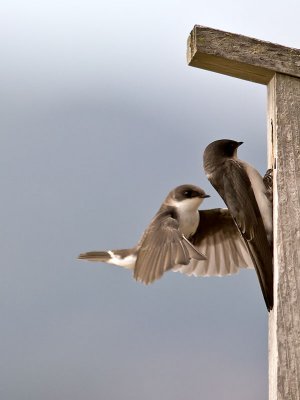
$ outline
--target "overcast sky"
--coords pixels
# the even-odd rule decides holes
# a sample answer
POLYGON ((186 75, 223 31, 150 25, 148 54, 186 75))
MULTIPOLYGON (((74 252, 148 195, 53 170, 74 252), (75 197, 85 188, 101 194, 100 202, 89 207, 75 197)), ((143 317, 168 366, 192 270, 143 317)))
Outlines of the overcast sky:
POLYGON ((266 169, 266 87, 189 67, 185 57, 187 36, 195 24, 205 25, 294 47, 300 48, 299 21, 299 1, 264 1, 142 0, 138 1, 90 0, 6 0, 0 6, 1 90, 0 178, 2 207, 0 212, 1 268, 0 292, 1 324, 0 397, 4 400, 161 400, 249 400, 267 399, 267 313, 255 273, 249 270, 228 278, 190 278, 177 273, 168 273, 158 282, 148 287, 135 283, 130 272, 111 266, 77 261, 76 257, 81 251, 127 247, 135 244, 169 190, 178 184, 193 183, 204 188, 212 197, 204 202, 206 208, 224 206, 202 172, 202 153, 208 143, 219 138, 231 138, 245 142, 239 151, 240 157, 252 163, 262 174, 266 169))

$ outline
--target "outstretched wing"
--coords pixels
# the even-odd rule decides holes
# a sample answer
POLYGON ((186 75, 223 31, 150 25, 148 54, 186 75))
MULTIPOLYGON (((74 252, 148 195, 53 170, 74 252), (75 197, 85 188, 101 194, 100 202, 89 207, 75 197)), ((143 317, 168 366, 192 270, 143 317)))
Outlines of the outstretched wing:
POLYGON ((237 273, 242 268, 253 268, 253 263, 245 243, 231 216, 230 212, 226 209, 211 209, 207 210, 199 211, 200 220, 198 228, 194 235, 189 239, 195 248, 206 255, 207 259, 199 262, 193 258, 188 265, 178 265, 172 269, 188 275, 201 276, 222 276, 237 273))
POLYGON ((171 269, 176 265, 181 264, 185 265, 189 263, 191 259, 206 260, 206 256, 196 249, 184 236, 179 230, 179 225, 177 220, 168 212, 163 211, 158 213, 144 234, 139 244, 139 249, 137 254, 137 258, 134 270, 134 278, 146 284, 148 284, 161 277, 167 271, 171 269))

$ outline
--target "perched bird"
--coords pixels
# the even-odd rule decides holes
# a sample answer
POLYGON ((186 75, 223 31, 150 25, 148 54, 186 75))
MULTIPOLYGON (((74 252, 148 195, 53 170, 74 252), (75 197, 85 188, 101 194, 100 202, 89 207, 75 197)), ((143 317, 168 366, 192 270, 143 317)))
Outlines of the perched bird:
POLYGON ((221 276, 236 273, 242 267, 254 267, 246 246, 239 233, 230 214, 227 209, 215 209, 199 211, 198 208, 204 199, 210 197, 200 188, 193 185, 181 185, 172 190, 165 199, 157 213, 135 247, 129 249, 100 251, 93 251, 80 254, 78 258, 83 260, 103 262, 134 270, 134 276, 137 280, 147 284, 159 278, 170 269, 194 276, 221 276))
MULTIPOLYGON (((268 191, 264 183, 263 179, 255 168, 243 161, 237 158, 237 148, 244 142, 238 142, 231 140, 224 139, 215 141, 208 145, 205 150, 203 159, 206 176, 225 202, 243 238, 248 249, 258 276, 261 288, 267 308, 270 312, 273 306, 273 267, 271 247, 273 234, 272 217, 272 205, 268 191)), ((266 178, 267 186, 270 179, 266 178)))

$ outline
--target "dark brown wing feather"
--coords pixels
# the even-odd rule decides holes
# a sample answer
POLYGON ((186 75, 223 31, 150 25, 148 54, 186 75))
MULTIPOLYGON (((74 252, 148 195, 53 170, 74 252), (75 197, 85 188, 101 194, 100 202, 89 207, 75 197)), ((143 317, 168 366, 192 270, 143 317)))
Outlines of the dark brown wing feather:
POLYGON ((144 234, 139 244, 139 249, 137 254, 137 258, 134 270, 134 278, 146 284, 150 283, 158 279, 167 271, 171 269, 178 264, 188 264, 192 258, 203 259, 207 258, 194 248, 194 247, 182 234, 179 230, 179 225, 177 220, 168 212, 159 212, 144 234))
POLYGON ((255 196, 248 176, 243 167, 238 161, 229 160, 224 163, 224 167, 218 177, 218 181, 210 180, 212 184, 220 194, 227 206, 235 222, 243 237, 248 248, 256 270, 262 291, 268 310, 272 309, 273 305, 273 271, 272 256, 270 247, 255 196), (223 182, 223 187, 219 191, 221 179, 223 182))

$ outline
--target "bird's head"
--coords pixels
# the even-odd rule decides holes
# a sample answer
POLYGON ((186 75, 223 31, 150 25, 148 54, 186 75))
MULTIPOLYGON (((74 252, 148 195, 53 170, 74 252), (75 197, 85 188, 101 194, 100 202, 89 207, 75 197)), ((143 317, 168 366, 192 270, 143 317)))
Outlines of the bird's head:
POLYGON ((233 140, 227 139, 222 139, 213 142, 209 144, 206 148, 204 152, 203 158, 204 166, 205 171, 209 173, 213 168, 217 166, 225 160, 223 159, 232 158, 237 158, 237 148, 244 142, 238 142, 233 140))
POLYGON ((204 199, 210 197, 203 189, 194 185, 188 184, 184 184, 173 189, 168 195, 165 201, 166 204, 171 205, 177 208, 188 210, 192 210, 195 209, 196 211, 204 199))

